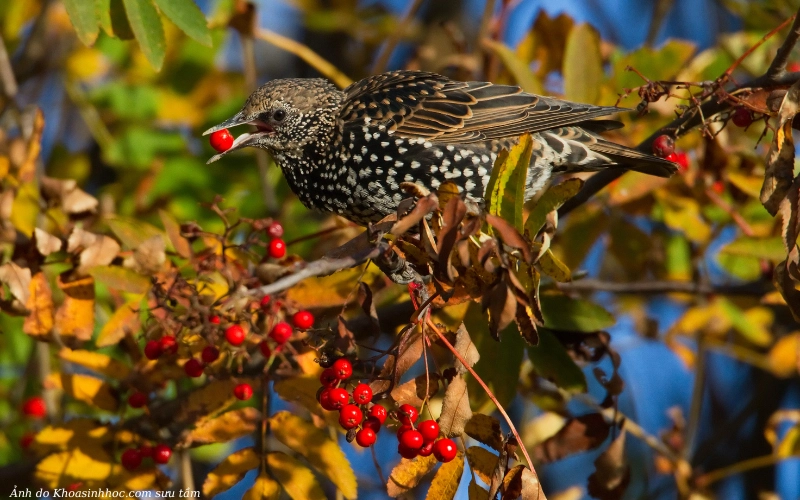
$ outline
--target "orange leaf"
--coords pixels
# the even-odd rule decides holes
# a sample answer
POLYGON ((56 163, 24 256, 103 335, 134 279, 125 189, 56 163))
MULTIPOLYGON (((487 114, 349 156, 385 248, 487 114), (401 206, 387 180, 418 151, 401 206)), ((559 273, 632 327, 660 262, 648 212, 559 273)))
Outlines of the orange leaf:
POLYGON ((139 328, 139 313, 135 310, 141 302, 143 296, 138 296, 122 305, 116 310, 103 327, 100 332, 96 341, 97 347, 104 347, 118 344, 126 334, 134 334, 139 328))
POLYGON ((240 481, 245 475, 249 471, 260 466, 260 459, 253 448, 245 448, 232 454, 227 457, 208 474, 202 488, 203 493, 206 497, 210 498, 229 489, 240 481))
POLYGON ((118 400, 114 397, 110 385, 97 378, 85 375, 77 374, 53 373, 46 378, 45 387, 56 387, 62 389, 68 394, 75 399, 104 410, 112 412, 116 411, 118 407, 118 400))
POLYGON ((72 350, 68 348, 64 348, 59 352, 59 356, 64 360, 84 367, 115 380, 122 380, 128 377, 130 373, 130 368, 126 365, 104 354, 85 350, 72 350))
POLYGON ((42 272, 38 272, 32 278, 29 285, 29 298, 25 305, 30 313, 25 319, 23 325, 23 331, 38 340, 49 341, 51 338, 50 334, 54 324, 54 305, 51 290, 47 279, 42 272))
POLYGON ((216 418, 203 420, 185 439, 186 444, 198 445, 227 442, 252 433, 256 430, 261 420, 261 413, 253 407, 247 407, 230 411, 223 414, 216 418))
POLYGON ((244 500, 278 500, 280 497, 281 489, 279 484, 274 479, 264 472, 262 472, 256 479, 253 487, 246 492, 242 498, 244 500))
POLYGON ((91 339, 94 327, 94 314, 95 296, 94 279, 90 276, 84 277, 71 281, 67 281, 67 273, 59 274, 58 285, 65 295, 65 299, 56 313, 55 320, 55 327, 58 334, 62 339, 72 338, 74 344, 91 339))
POLYGON ((411 460, 403 458, 397 466, 391 471, 387 484, 387 492, 390 497, 396 497, 411 490, 418 485, 425 475, 427 475, 435 466, 437 462, 433 454, 426 457, 419 456, 411 460))

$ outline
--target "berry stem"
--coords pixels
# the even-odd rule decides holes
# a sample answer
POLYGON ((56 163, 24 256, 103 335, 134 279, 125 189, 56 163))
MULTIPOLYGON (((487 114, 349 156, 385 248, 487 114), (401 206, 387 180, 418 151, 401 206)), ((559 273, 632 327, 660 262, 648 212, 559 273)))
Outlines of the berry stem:
POLYGON ((437 334, 439 338, 462 364, 481 386, 498 409, 503 416, 510 428, 512 433, 517 440, 524 456, 531 471, 536 474, 533 463, 521 438, 512 421, 503 407, 499 402, 491 390, 463 357, 447 339, 431 320, 430 317, 426 317, 427 325, 437 334))

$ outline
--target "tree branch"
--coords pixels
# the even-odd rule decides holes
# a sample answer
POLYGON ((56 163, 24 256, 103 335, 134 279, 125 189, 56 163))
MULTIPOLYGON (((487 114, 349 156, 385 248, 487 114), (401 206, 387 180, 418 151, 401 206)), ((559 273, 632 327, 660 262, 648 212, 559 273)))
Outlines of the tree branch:
POLYGON ((676 293, 734 295, 759 296, 774 290, 772 284, 766 281, 759 281, 741 284, 717 285, 687 281, 645 281, 621 283, 604 281, 593 279, 585 279, 567 283, 557 283, 556 287, 560 290, 566 292, 587 292, 604 291, 622 294, 657 294, 676 293))
POLYGON ((790 56, 795 46, 800 38, 800 15, 800 10, 794 15, 794 20, 791 29, 783 43, 777 52, 766 73, 767 76, 774 78, 784 75, 786 71, 786 66, 790 56))

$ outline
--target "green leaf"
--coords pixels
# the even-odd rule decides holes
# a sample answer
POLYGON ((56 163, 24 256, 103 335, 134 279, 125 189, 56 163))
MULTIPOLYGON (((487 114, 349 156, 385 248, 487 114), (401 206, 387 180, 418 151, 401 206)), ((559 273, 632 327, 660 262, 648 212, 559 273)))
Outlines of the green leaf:
POLYGON ((587 384, 585 375, 570 356, 565 348, 558 340, 554 332, 545 328, 539 328, 539 335, 540 341, 538 346, 528 348, 528 355, 537 373, 544 378, 550 380, 563 389, 572 393, 582 393, 587 391, 587 384))
POLYGON ((616 321, 613 315, 600 306, 583 299, 572 299, 564 295, 544 294, 540 298, 544 318, 546 327, 551 329, 584 332, 592 332, 605 329, 613 325, 616 321))
POLYGON ((503 43, 489 39, 485 39, 484 43, 488 49, 495 53, 500 59, 508 71, 513 77, 516 82, 524 91, 540 95, 543 91, 541 84, 531 70, 529 65, 522 60, 518 55, 503 43))
POLYGON ((129 23, 134 34, 145 56, 155 70, 160 70, 164 60, 166 41, 161 20, 156 9, 149 0, 123 0, 129 23))
POLYGON ((93 0, 64 0, 64 4, 69 18, 73 26, 80 41, 86 45, 91 45, 95 42, 99 32, 98 19, 93 0))
POLYGON ((784 247, 783 239, 779 236, 768 238, 763 238, 741 237, 728 244, 721 249, 719 253, 737 256, 750 257, 769 260, 777 263, 785 259, 787 253, 784 247))
POLYGON ((95 0, 97 14, 99 23, 103 30, 111 37, 115 37, 124 40, 132 40, 134 36, 125 11, 123 0, 95 0))
POLYGON ((212 43, 210 34, 205 17, 202 12, 192 0, 154 0, 159 9, 186 34, 200 43, 206 46, 210 47, 212 43))
MULTIPOLYGON (((501 405, 506 406, 511 403, 517 392, 518 380, 526 344, 521 335, 517 333, 516 323, 513 323, 500 333, 501 342, 496 341, 491 337, 486 319, 478 303, 470 303, 464 321, 465 326, 471 333, 471 337, 476 348, 481 354, 481 359, 472 367, 494 393, 501 405)), ((474 408, 479 408, 489 400, 487 394, 474 378, 470 375, 467 379, 468 392, 474 408)))
POLYGON ((521 136, 519 142, 508 151, 501 152, 496 161, 492 170, 486 193, 486 201, 489 213, 501 217, 510 223, 521 232, 523 225, 522 212, 525 196, 526 180, 531 157, 533 141, 529 133, 521 136))
POLYGON ((571 271, 559 258, 554 255, 551 249, 548 249, 542 256, 538 262, 542 272, 559 282, 567 282, 571 281, 571 271))
POLYGON ((552 186, 540 197, 535 206, 531 211, 525 225, 525 230, 530 238, 534 238, 545 224, 547 214, 563 205, 566 201, 574 196, 581 188, 584 182, 580 179, 574 178, 565 181, 557 185, 552 186))
POLYGON ((596 30, 588 24, 584 23, 573 27, 568 37, 566 46, 563 66, 564 84, 564 94, 567 99, 578 102, 594 104, 598 102, 600 95, 601 81, 603 77, 602 58, 600 51, 600 38, 596 30))
POLYGON ((104 220, 126 249, 134 249, 146 241, 156 236, 160 236, 166 241, 166 236, 164 232, 158 228, 146 222, 131 218, 119 216, 110 216, 104 220))

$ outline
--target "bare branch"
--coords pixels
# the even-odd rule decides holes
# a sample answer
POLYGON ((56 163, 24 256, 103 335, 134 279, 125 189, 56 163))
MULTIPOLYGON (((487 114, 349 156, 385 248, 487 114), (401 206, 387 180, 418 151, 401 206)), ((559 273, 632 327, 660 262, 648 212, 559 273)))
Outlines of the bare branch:
POLYGON ((765 74, 769 77, 777 77, 785 74, 787 63, 792 52, 800 37, 800 10, 794 15, 794 21, 790 31, 780 48, 778 50, 769 68, 765 74))

